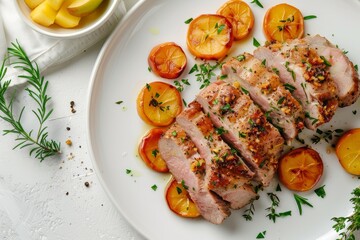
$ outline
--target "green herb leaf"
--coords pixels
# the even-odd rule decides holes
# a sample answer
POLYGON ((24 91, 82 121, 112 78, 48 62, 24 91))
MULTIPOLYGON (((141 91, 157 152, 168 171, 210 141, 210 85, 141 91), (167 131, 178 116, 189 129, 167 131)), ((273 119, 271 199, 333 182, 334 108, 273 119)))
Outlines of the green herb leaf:
POLYGON ((126 174, 131 174, 132 172, 132 170, 128 169, 126 169, 126 174))
POLYGON ((189 187, 186 185, 184 180, 182 180, 181 183, 182 187, 186 190, 188 190, 189 187))
POLYGON ((178 187, 176 187, 177 193, 180 194, 182 193, 182 189, 178 187))
POLYGON ((318 196, 322 198, 324 198, 326 195, 325 188, 324 190, 325 185, 324 185, 320 187, 314 190, 314 191, 316 194, 318 196))
POLYGON ((320 56, 320 57, 324 62, 325 65, 330 67, 331 66, 332 66, 330 62, 323 56, 320 56))
POLYGON ((304 20, 308 20, 317 18, 317 16, 313 15, 307 15, 309 16, 304 16, 303 18, 304 20))
POLYGON ((286 89, 291 93, 293 93, 296 89, 297 88, 292 85, 287 83, 283 84, 283 85, 285 88, 286 89))
POLYGON ((188 19, 183 23, 188 24, 189 24, 193 19, 194 18, 190 18, 188 19))
POLYGON ((263 8, 263 6, 259 0, 254 0, 250 3, 254 3, 258 6, 262 8, 263 8))
POLYGON ((300 216, 301 214, 302 216, 302 205, 306 205, 310 207, 313 207, 313 205, 309 203, 307 198, 301 196, 296 194, 294 194, 294 198, 297 204, 300 216))
POLYGON ((256 239, 264 239, 266 234, 266 231, 262 231, 264 232, 261 232, 257 235, 256 239))
POLYGON ((157 186, 156 184, 155 184, 151 186, 152 190, 156 191, 158 187, 157 186))
POLYGON ((254 36, 253 41, 253 46, 257 47, 262 46, 260 44, 254 36))

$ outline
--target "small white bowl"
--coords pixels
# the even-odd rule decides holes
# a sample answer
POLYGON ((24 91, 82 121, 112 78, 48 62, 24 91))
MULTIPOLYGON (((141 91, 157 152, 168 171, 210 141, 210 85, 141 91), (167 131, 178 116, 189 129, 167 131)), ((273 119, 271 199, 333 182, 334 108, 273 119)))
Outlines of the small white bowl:
POLYGON ((114 12, 118 5, 121 0, 104 0, 100 7, 101 9, 101 14, 95 18, 90 16, 82 18, 78 27, 72 28, 62 28, 54 24, 49 27, 45 27, 41 25, 36 23, 31 19, 30 15, 31 9, 26 5, 24 0, 16 0, 15 4, 17 8, 19 14, 26 24, 36 31, 47 36, 55 38, 76 38, 87 34, 93 31, 99 27, 107 21, 114 12))

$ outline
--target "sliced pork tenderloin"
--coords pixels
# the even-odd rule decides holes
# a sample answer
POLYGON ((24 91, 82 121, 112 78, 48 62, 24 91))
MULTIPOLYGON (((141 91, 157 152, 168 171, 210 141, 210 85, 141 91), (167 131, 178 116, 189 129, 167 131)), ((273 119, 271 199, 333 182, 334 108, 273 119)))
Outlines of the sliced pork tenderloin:
POLYGON ((228 204, 222 200, 215 194, 209 190, 205 183, 205 161, 199 154, 196 149, 196 146, 182 128, 176 123, 174 123, 159 141, 159 151, 163 159, 165 160, 170 171, 178 182, 183 181, 188 187, 188 191, 191 198, 199 209, 201 215, 207 220, 215 224, 221 224, 231 213, 228 204))
POLYGON ((301 103, 305 116, 305 123, 306 127, 312 130, 325 123, 331 120, 338 106, 337 93, 337 88, 330 75, 328 60, 323 57, 318 55, 316 50, 309 48, 305 43, 297 41, 289 41, 282 43, 274 43, 267 46, 257 48, 254 52, 254 56, 264 62, 268 68, 279 75, 281 81, 294 89, 292 93, 295 98, 301 103))
POLYGON ((348 106, 354 103, 358 98, 360 94, 359 79, 358 73, 355 69, 353 64, 345 54, 342 50, 330 43, 326 38, 319 35, 313 36, 306 36, 303 40, 308 44, 310 48, 315 49, 318 55, 322 56, 328 61, 331 66, 329 68, 331 77, 336 85, 338 90, 339 106, 344 107, 348 106))
MULTIPOLYGON (((298 133, 304 126, 304 114, 301 106, 299 103, 283 85, 280 81, 278 76, 272 72, 268 71, 265 65, 259 60, 249 53, 245 53, 234 58, 232 58, 222 65, 222 76, 225 76, 223 80, 230 83, 235 87, 240 87, 245 93, 249 93, 251 98, 265 113, 271 123, 278 128, 280 132, 289 143, 296 137, 298 133)), ((285 85, 290 91, 294 90, 289 86, 285 85)))
POLYGON ((236 149, 240 152, 244 160, 255 174, 255 179, 265 186, 268 186, 277 168, 278 160, 283 148, 284 140, 277 129, 269 123, 261 109, 254 104, 250 97, 228 83, 221 81, 216 81, 200 92, 196 97, 196 101, 200 103, 205 113, 209 115, 216 128, 221 130, 222 137, 236 149))
POLYGON ((257 197, 257 195, 254 191, 251 182, 254 174, 247 166, 237 154, 236 151, 231 149, 221 138, 219 134, 220 129, 215 129, 209 117, 203 113, 201 107, 197 102, 192 102, 182 113, 177 116, 176 122, 185 130, 196 146, 200 154, 206 160, 206 172, 205 181, 208 188, 220 196, 221 198, 230 203, 231 208, 238 209, 249 203, 257 197))

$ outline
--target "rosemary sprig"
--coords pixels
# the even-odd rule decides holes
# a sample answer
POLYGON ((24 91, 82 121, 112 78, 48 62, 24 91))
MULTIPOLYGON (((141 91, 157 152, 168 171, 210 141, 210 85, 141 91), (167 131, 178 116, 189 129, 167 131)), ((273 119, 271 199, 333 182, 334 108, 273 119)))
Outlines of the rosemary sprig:
POLYGON ((33 136, 33 130, 28 132, 23 128, 21 120, 25 107, 22 108, 18 117, 15 116, 13 106, 14 92, 9 102, 6 100, 5 96, 8 92, 10 83, 12 81, 5 81, 3 80, 7 70, 4 60, 0 70, 0 112, 2 113, 0 116, 3 120, 9 123, 13 128, 5 130, 3 135, 12 134, 18 135, 15 140, 19 142, 13 149, 30 147, 30 157, 33 153, 41 162, 46 158, 54 155, 60 153, 60 143, 53 140, 48 140, 48 136, 47 127, 45 123, 53 112, 53 109, 48 110, 47 106, 51 98, 46 94, 48 83, 40 73, 39 69, 36 63, 32 63, 29 59, 27 55, 18 42, 15 42, 8 50, 8 55, 13 61, 12 65, 16 68, 21 69, 27 73, 18 77, 26 79, 30 86, 26 90, 30 97, 34 100, 37 105, 36 110, 32 110, 38 121, 39 126, 35 135, 33 136))
POLYGON ((338 240, 355 240, 354 232, 358 230, 360 230, 360 188, 355 188, 352 193, 353 197, 349 200, 353 205, 353 214, 347 217, 335 217, 330 220, 332 220, 336 222, 333 226, 334 230, 339 233, 339 236, 338 240))

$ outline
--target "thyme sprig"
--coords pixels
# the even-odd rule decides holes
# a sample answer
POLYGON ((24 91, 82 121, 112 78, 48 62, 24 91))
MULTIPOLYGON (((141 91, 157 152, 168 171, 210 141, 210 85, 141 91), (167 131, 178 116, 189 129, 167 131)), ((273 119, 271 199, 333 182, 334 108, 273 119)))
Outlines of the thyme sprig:
POLYGON ((252 221, 254 213, 255 213, 255 207, 253 202, 250 203, 252 204, 250 204, 248 209, 245 210, 243 215, 242 215, 245 219, 247 221, 252 221))
POLYGON ((213 65, 209 64, 211 63, 207 63, 199 64, 201 65, 196 64, 192 67, 189 73, 189 74, 193 73, 197 73, 194 75, 198 78, 195 80, 201 83, 200 89, 204 89, 203 88, 208 86, 211 82, 212 78, 216 77, 216 74, 213 72, 221 65, 218 62, 213 65))
POLYGON ((291 216, 291 211, 281 212, 280 213, 276 212, 276 209, 279 205, 280 201, 277 195, 273 193, 267 193, 272 203, 270 207, 266 208, 267 211, 269 211, 269 214, 267 215, 266 216, 275 223, 276 222, 276 218, 281 217, 291 216))
POLYGON ((25 109, 25 105, 21 110, 19 116, 15 116, 13 103, 14 101, 14 91, 11 95, 10 101, 7 101, 5 97, 8 93, 11 80, 5 81, 3 80, 7 70, 4 59, 0 71, 0 106, 1 118, 12 126, 12 128, 3 131, 3 135, 12 134, 18 135, 15 139, 18 143, 13 149, 21 149, 30 147, 29 156, 34 154, 36 158, 42 161, 46 158, 60 153, 60 143, 53 140, 48 140, 48 136, 47 127, 45 123, 49 118, 53 111, 53 109, 48 109, 48 104, 51 98, 46 94, 48 83, 40 73, 40 71, 36 63, 32 63, 18 42, 15 42, 8 50, 8 57, 13 61, 12 65, 16 68, 24 71, 26 74, 17 77, 26 79, 30 86, 25 90, 37 105, 36 110, 32 110, 38 121, 39 125, 35 135, 34 130, 26 131, 22 124, 22 117, 25 109))
POLYGON ((322 139, 326 141, 328 143, 333 140, 333 137, 340 137, 341 133, 345 132, 344 131, 343 129, 327 130, 323 130, 317 129, 316 132, 318 135, 315 134, 311 137, 312 143, 316 144, 320 142, 322 139))
POLYGON ((335 217, 330 220, 336 221, 335 222, 334 226, 333 224, 333 229, 337 232, 339 233, 339 237, 341 237, 336 240, 355 240, 355 237, 354 232, 358 230, 360 230, 360 188, 355 188, 352 193, 353 197, 349 200, 353 205, 353 214, 347 217, 335 217))

